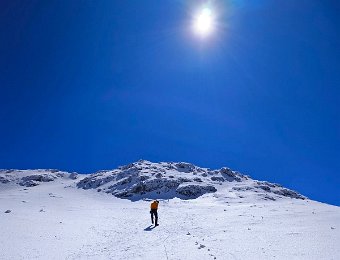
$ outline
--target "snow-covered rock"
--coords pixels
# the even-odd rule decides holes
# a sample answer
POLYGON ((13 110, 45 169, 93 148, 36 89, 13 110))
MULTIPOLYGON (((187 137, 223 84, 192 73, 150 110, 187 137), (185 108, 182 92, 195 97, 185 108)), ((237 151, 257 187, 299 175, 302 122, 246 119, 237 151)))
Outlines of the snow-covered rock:
POLYGON ((67 178, 75 178, 71 174, 54 169, 40 169, 36 170, 0 170, 0 184, 16 184, 27 187, 32 187, 40 185, 41 183, 52 182, 58 179, 67 178))
POLYGON ((26 176, 21 178, 21 180, 19 184, 22 186, 30 187, 39 185, 40 182, 47 182, 54 181, 57 177, 57 176, 50 174, 34 174, 36 175, 32 175, 26 176))
POLYGON ((78 173, 74 172, 70 174, 69 177, 69 178, 74 180, 78 178, 78 173))
POLYGON ((86 190, 92 189, 101 192, 111 194, 119 198, 128 199, 133 201, 147 198, 152 199, 171 199, 176 197, 182 199, 194 199, 213 192, 215 197, 227 198, 230 200, 241 198, 245 200, 255 197, 261 200, 275 200, 285 197, 297 199, 306 199, 303 195, 283 187, 280 185, 263 181, 254 180, 249 177, 231 169, 226 167, 215 170, 196 166, 190 163, 182 162, 166 162, 154 163, 149 161, 141 160, 140 161, 121 166, 116 169, 99 171, 93 174, 84 175, 79 175, 75 172, 71 173, 60 171, 56 169, 20 170, 0 170, 0 185, 15 184, 26 187, 34 187, 42 184, 64 179, 72 180, 74 185, 79 188, 86 190))
POLYGON ((11 182, 12 180, 11 176, 6 175, 4 176, 0 176, 0 183, 4 183, 3 184, 11 182))
POLYGON ((98 192, 103 192, 111 194, 117 197, 133 200, 138 200, 144 198, 160 198, 171 199, 177 197, 183 199, 194 199, 208 193, 219 193, 216 196, 230 195, 230 198, 246 198, 252 196, 256 196, 261 199, 266 200, 271 199, 275 200, 280 197, 287 197, 299 199, 305 199, 305 197, 296 192, 268 182, 260 182, 238 172, 226 167, 217 170, 213 170, 206 168, 202 168, 189 163, 181 162, 163 162, 157 163, 142 160, 123 166, 121 166, 117 169, 106 171, 101 171, 90 175, 81 180, 77 184, 77 188, 88 189, 97 189, 98 192))

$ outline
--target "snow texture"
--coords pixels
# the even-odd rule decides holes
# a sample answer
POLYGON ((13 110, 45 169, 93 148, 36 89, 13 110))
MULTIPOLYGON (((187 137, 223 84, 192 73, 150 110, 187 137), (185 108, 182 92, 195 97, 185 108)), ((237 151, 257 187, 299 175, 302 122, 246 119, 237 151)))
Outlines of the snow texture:
POLYGON ((199 167, 186 163, 153 163, 145 161, 138 162, 109 171, 102 171, 91 175, 73 174, 56 170, 0 170, 0 221, 1 225, 0 248, 0 259, 118 259, 165 259, 289 259, 340 259, 340 208, 310 200, 294 191, 285 188, 280 185, 256 180, 226 168, 215 170, 199 167), (150 202, 154 197, 160 200, 158 213, 160 226, 155 227, 151 225, 149 210, 150 202))

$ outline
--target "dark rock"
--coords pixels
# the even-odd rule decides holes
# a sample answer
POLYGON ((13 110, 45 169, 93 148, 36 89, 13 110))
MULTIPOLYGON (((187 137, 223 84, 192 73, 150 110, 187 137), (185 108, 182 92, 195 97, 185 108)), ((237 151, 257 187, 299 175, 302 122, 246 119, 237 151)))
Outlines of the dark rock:
POLYGON ((215 187, 213 186, 209 186, 191 185, 186 185, 188 186, 183 186, 176 189, 176 192, 179 194, 189 198, 196 198, 206 193, 215 192, 217 191, 215 187))
POLYGON ((175 166, 176 166, 178 171, 183 172, 193 172, 195 170, 195 166, 193 164, 182 162, 178 162, 180 163, 176 163, 175 166))
POLYGON ((276 191, 272 191, 276 194, 281 195, 287 197, 298 199, 302 199, 302 200, 306 199, 306 197, 294 191, 287 189, 284 188, 276 191))
POLYGON ((188 178, 183 177, 179 177, 178 180, 178 181, 182 183, 187 182, 192 182, 192 180, 188 178))
POLYGON ((258 185, 256 186, 255 187, 255 188, 259 188, 265 191, 269 191, 267 192, 271 191, 270 187, 269 187, 265 185, 258 185))
POLYGON ((70 174, 69 177, 69 178, 74 180, 78 178, 78 173, 74 172, 70 174))
POLYGON ((224 182, 226 180, 222 177, 214 176, 212 177, 211 178, 212 181, 224 182))
POLYGON ((3 184, 10 182, 11 181, 7 178, 0 176, 0 183, 4 183, 3 184))
POLYGON ((28 181, 47 182, 54 181, 56 178, 56 176, 49 174, 38 174, 36 175, 31 175, 21 178, 22 183, 23 182, 28 181))
POLYGON ((141 175, 139 178, 140 181, 144 181, 150 178, 151 177, 147 176, 141 175))
POLYGON ((238 191, 244 191, 253 190, 253 187, 247 186, 244 186, 240 187, 234 187, 231 189, 238 191))
POLYGON ((31 187, 38 186, 39 184, 38 182, 31 180, 27 180, 25 181, 21 181, 19 184, 19 185, 27 187, 31 187))
POLYGON ((160 178, 164 176, 160 173, 158 173, 154 176, 157 178, 160 178))

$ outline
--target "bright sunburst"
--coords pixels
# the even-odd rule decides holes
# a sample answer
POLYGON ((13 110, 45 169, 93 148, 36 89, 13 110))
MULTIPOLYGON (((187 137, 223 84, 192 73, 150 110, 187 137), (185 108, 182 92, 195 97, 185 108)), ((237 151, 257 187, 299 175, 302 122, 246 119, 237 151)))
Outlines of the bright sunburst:
POLYGON ((206 7, 204 8, 198 12, 194 18, 193 25, 193 29, 196 34, 202 37, 205 37, 212 33, 214 29, 215 24, 215 20, 213 12, 210 8, 206 7))

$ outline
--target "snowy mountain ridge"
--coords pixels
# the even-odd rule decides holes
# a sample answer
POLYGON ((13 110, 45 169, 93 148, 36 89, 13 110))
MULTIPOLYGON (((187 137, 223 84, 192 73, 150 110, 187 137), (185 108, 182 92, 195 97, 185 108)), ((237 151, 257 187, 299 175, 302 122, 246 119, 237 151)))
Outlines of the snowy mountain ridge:
POLYGON ((19 170, 11 169, 7 170, 1 169, 0 172, 0 184, 17 184, 21 186, 30 187, 38 186, 43 183, 55 181, 57 179, 62 178, 66 178, 75 179, 79 176, 76 172, 70 173, 66 172, 55 169, 47 169, 25 170, 19 170))
POLYGON ((186 162, 163 162, 155 163, 144 160, 139 161, 123 166, 118 167, 118 169, 101 171, 91 174, 85 174, 69 173, 53 169, 41 170, 0 170, 0 183, 14 183, 28 187, 33 187, 46 182, 50 182, 62 178, 68 178, 76 180, 76 187, 86 190, 93 189, 113 195, 118 198, 127 199, 134 201, 147 198, 150 199, 171 199, 176 197, 182 199, 194 199, 204 195, 211 194, 218 198, 224 198, 230 201, 242 199, 243 200, 251 199, 268 200, 274 201, 285 197, 304 200, 306 197, 292 190, 285 188, 278 184, 262 181, 253 180, 248 176, 232 170, 226 167, 220 169, 214 170, 207 168, 202 168, 186 162))
POLYGON ((77 183, 77 188, 90 189, 97 189, 98 192, 104 192, 109 193, 117 197, 132 200, 138 200, 142 198, 149 198, 153 199, 157 198, 170 199, 176 197, 183 199, 194 199, 208 193, 213 193, 219 196, 228 194, 232 195, 236 198, 243 198, 256 195, 258 197, 265 200, 275 200, 279 198, 286 197, 301 199, 307 198, 296 192, 285 188, 278 184, 253 180, 248 176, 232 170, 226 167, 216 170, 196 166, 190 163, 180 162, 165 162, 155 163, 144 160, 138 160, 140 161, 123 166, 111 171, 101 171, 91 175, 83 179, 77 183))
POLYGON ((340 259, 340 249, 338 245, 340 238, 340 208, 308 199, 294 191, 273 183, 258 181, 228 168, 214 170, 200 167, 187 163, 164 162, 156 163, 143 160, 111 170, 102 171, 92 174, 79 174, 50 169, 26 170, 0 170, 0 221, 1 225, 0 248, 0 259, 99 259, 115 259, 119 260, 132 259, 150 260, 157 259, 172 260, 181 259, 191 260, 202 259, 212 260, 255 259, 304 259, 308 260, 333 259, 340 259), (152 198, 159 198, 159 227, 151 225, 149 209, 152 198))

